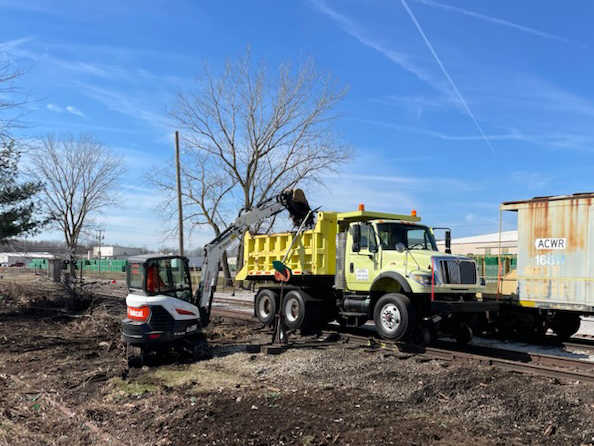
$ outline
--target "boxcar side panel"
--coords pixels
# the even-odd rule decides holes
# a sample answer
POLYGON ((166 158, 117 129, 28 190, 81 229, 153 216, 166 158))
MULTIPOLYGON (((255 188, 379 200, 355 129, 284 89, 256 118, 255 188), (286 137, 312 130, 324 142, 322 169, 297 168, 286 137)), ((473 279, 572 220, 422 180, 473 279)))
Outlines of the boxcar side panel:
POLYGON ((518 235, 519 239, 518 272, 519 300, 522 305, 533 307, 574 310, 588 312, 594 311, 594 263, 591 258, 594 251, 594 210, 591 198, 570 198, 563 200, 549 201, 545 199, 526 202, 518 205, 518 235))

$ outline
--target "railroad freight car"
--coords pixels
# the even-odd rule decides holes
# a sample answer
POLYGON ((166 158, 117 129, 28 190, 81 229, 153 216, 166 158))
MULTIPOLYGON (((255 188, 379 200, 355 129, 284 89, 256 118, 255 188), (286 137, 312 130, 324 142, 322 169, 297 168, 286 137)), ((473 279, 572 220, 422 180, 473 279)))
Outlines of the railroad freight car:
POLYGON ((594 314, 594 193, 582 193, 570 195, 539 197, 527 200, 505 202, 500 207, 500 212, 517 212, 518 242, 517 270, 510 279, 499 277, 497 292, 484 298, 502 302, 499 324, 503 331, 523 335, 542 335, 550 328, 563 340, 576 333, 580 326, 580 316, 594 314))

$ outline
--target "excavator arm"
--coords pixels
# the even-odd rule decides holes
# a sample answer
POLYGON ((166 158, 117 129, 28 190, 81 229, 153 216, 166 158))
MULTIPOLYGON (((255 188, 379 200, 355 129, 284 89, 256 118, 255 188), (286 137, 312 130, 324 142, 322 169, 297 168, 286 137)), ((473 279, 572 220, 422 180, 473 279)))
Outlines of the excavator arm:
POLYGON ((204 260, 202 266, 202 274, 199 286, 194 297, 195 302, 197 302, 200 313, 201 326, 205 327, 209 324, 212 303, 217 283, 221 258, 226 249, 233 240, 242 236, 245 231, 251 226, 262 222, 286 209, 295 225, 299 227, 302 223, 306 226, 313 226, 313 216, 302 189, 286 190, 277 196, 263 202, 248 211, 242 211, 232 224, 228 227, 218 236, 207 244, 204 248, 204 260))

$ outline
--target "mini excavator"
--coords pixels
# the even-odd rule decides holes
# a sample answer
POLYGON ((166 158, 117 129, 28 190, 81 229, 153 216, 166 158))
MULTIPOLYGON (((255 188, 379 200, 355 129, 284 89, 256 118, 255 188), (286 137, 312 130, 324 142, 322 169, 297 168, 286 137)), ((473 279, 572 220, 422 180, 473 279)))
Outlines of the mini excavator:
POLYGON ((312 227, 314 215, 301 189, 287 190, 249 210, 242 210, 233 223, 214 239, 205 245, 201 277, 198 288, 193 295, 188 261, 187 257, 171 255, 163 256, 150 254, 132 257, 128 259, 127 276, 128 294, 126 299, 127 316, 122 322, 122 338, 126 345, 127 360, 130 367, 142 366, 146 354, 151 351, 163 351, 173 347, 184 350, 190 350, 194 360, 204 357, 207 346, 203 330, 209 324, 213 297, 216 289, 221 259, 225 250, 231 242, 241 236, 249 227, 262 222, 286 210, 296 227, 312 227))

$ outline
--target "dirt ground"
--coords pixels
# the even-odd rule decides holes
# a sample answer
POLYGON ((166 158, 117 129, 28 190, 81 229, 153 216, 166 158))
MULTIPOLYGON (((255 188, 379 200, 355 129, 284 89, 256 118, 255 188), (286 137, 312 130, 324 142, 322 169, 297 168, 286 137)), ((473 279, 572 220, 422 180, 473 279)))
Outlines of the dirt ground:
POLYGON ((40 277, 29 276, 15 282, 4 277, 0 282, 0 445, 226 445, 377 445, 391 445, 594 444, 594 386, 523 375, 488 367, 470 368, 441 361, 427 361, 413 355, 358 347, 342 341, 326 343, 311 338, 299 340, 308 344, 276 356, 247 353, 244 345, 269 341, 269 335, 257 323, 228 321, 216 317, 207 333, 215 357, 195 363, 173 353, 140 369, 127 370, 119 334, 119 322, 125 312, 124 301, 87 296, 82 305, 74 305, 63 293, 40 277))

